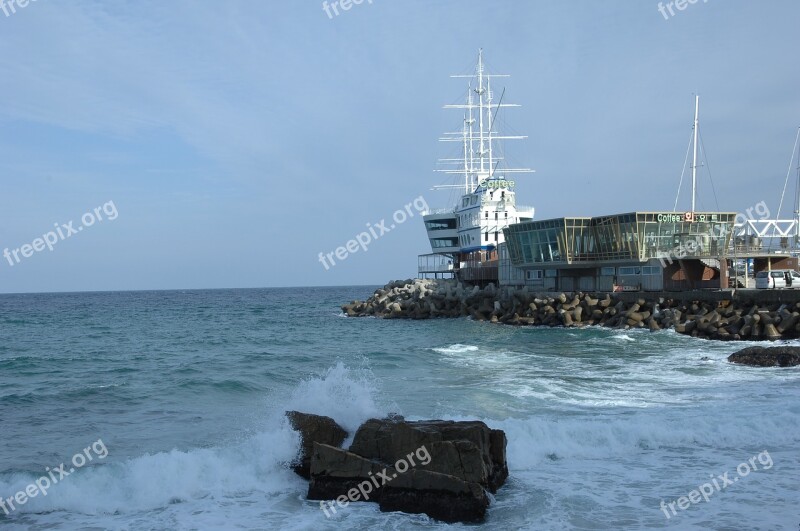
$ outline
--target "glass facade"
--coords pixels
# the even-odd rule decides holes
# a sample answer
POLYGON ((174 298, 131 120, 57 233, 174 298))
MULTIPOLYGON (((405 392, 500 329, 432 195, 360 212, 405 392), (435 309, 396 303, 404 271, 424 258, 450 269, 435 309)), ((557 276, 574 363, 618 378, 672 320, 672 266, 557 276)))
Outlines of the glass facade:
POLYGON ((588 260, 597 253, 597 240, 593 232, 591 224, 591 218, 565 218, 565 255, 569 262, 588 260))
POLYGON ((456 220, 453 216, 448 218, 445 218, 426 221, 425 222, 426 229, 429 231, 442 230, 453 230, 457 228, 456 224, 456 220))
POLYGON ((637 227, 637 214, 623 214, 614 216, 609 216, 592 219, 592 224, 597 242, 597 253, 589 260, 633 260, 638 258, 640 248, 637 227))
POLYGON ((658 258, 670 254, 679 256, 717 257, 725 253, 729 247, 736 213, 700 213, 688 214, 666 213, 639 213, 637 219, 639 236, 644 246, 642 253, 643 258, 658 258))
POLYGON ((430 239, 431 244, 432 248, 436 249, 443 248, 458 247, 458 240, 454 236, 449 238, 434 238, 430 239))
POLYGON ((539 264, 578 264, 590 262, 618 262, 623 261, 644 262, 651 258, 720 257, 729 247, 736 213, 663 213, 631 213, 591 218, 562 218, 514 224, 504 229, 510 257, 515 266, 539 264))
POLYGON ((561 262, 564 248, 566 226, 564 219, 555 219, 536 222, 528 222, 510 225, 503 230, 507 239, 511 233, 515 235, 515 241, 520 245, 509 245, 509 249, 512 263, 522 262, 531 263, 561 262))

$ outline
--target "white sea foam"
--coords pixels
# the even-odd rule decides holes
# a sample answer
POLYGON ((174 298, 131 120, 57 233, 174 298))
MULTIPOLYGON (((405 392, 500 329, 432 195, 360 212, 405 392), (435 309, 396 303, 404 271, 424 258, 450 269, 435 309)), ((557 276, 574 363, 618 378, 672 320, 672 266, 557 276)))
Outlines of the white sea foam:
MULTIPOLYGON (((769 393, 782 393, 781 383, 791 384, 788 373, 756 371, 722 365, 712 374, 697 376, 652 370, 666 361, 660 357, 619 369, 614 387, 588 378, 598 372, 581 359, 565 358, 554 364, 561 374, 552 373, 536 382, 552 399, 543 410, 518 414, 510 418, 483 418, 489 425, 507 432, 510 478, 490 512, 490 521, 503 528, 585 528, 606 520, 610 527, 644 528, 666 523, 689 529, 702 527, 703 518, 732 525, 749 504, 758 515, 759 495, 792 497, 792 479, 800 468, 794 449, 800 440, 797 426, 800 406, 790 400, 784 408, 775 408, 769 393), (720 474, 765 448, 775 458, 775 471, 747 477, 747 482, 702 508, 682 515, 680 522, 667 522, 658 510, 659 498, 676 499, 707 479, 710 473, 720 474), (677 406, 669 403, 670 386, 681 384, 681 378, 691 380, 686 389, 708 380, 709 393, 677 406), (746 383, 749 400, 729 409, 725 397, 710 396, 727 383, 746 383), (585 409, 590 400, 636 400, 638 396, 652 407, 635 410, 608 406, 594 411, 585 409), (568 377, 582 375, 587 379, 570 382, 568 377), (571 399, 581 406, 567 407, 571 399)), ((293 409, 331 416, 352 433, 362 421, 396 409, 385 406, 407 389, 386 388, 369 370, 351 369, 341 363, 299 383, 291 392, 273 395, 263 418, 266 428, 256 435, 218 447, 166 452, 113 461, 113 446, 107 464, 83 469, 53 487, 46 498, 34 498, 13 516, 10 523, 23 526, 181 529, 190 528, 228 528, 231 522, 243 528, 313 529, 443 527, 420 516, 381 512, 373 504, 354 504, 329 521, 314 503, 304 500, 307 484, 284 466, 294 457, 300 442, 283 417, 284 410, 293 409)), ((444 400, 440 416, 461 420, 474 419, 474 405, 444 400)), ((545 366, 544 355, 506 353, 509 374, 533 363, 545 366)), ((35 476, 0 477, 0 495, 7 497, 26 486, 35 476)), ((674 344, 662 356, 680 356, 675 367, 697 358, 701 352, 672 351, 674 344)), ((466 355, 480 350, 488 356, 496 355, 469 344, 446 347, 466 355)), ((781 515, 764 516, 765 527, 781 527, 781 515)), ((504 393, 524 383, 525 377, 498 385, 504 393)))
POLYGON ((458 354, 468 352, 475 352, 480 350, 478 346, 461 344, 455 344, 445 347, 433 348, 432 350, 439 353, 444 354, 458 354))
MULTIPOLYGON (((46 497, 40 496, 31 499, 19 509, 20 513, 66 510, 87 514, 134 513, 153 510, 179 502, 204 500, 204 503, 222 503, 240 493, 257 491, 265 495, 285 492, 287 487, 297 490, 302 486, 282 464, 294 458, 298 441, 295 433, 283 426, 277 426, 274 430, 224 448, 199 448, 186 451, 174 450, 86 468, 77 471, 51 487, 46 497)), ((36 478, 25 474, 0 481, 0 492, 9 495, 21 490, 36 478)))
POLYGON ((384 415, 389 412, 387 407, 380 407, 377 401, 379 391, 375 376, 367 369, 350 369, 340 362, 327 370, 323 375, 302 381, 294 390, 288 400, 277 411, 280 415, 285 410, 295 410, 332 417, 352 435, 362 422, 370 418, 384 415))
MULTIPOLYGON (((265 414, 268 429, 251 437, 217 448, 196 448, 185 451, 173 450, 113 462, 113 444, 106 463, 76 471, 51 488, 46 497, 39 496, 31 499, 11 515, 14 521, 45 525, 49 522, 69 522, 76 526, 90 523, 110 528, 125 528, 132 521, 139 521, 142 527, 162 527, 223 528, 227 526, 226 514, 234 511, 238 522, 252 517, 251 527, 264 527, 264 514, 269 514, 270 527, 277 525, 284 529, 318 527, 326 519, 317 507, 299 518, 294 515, 308 505, 303 499, 308 485, 285 466, 295 458, 299 445, 299 437, 289 426, 283 412, 291 409, 331 416, 352 434, 363 421, 373 416, 385 416, 387 412, 377 406, 375 378, 367 371, 349 369, 340 362, 320 376, 302 381, 286 400, 276 402, 265 414)), ((39 476, 29 474, 0 477, 0 495, 7 497, 23 489, 39 476)))
POLYGON ((509 419, 502 421, 487 421, 495 427, 507 432, 509 464, 512 469, 519 470, 535 469, 544 462, 554 459, 582 460, 587 459, 612 459, 651 454, 657 450, 676 450, 680 451, 709 450, 734 452, 737 448, 750 451, 768 443, 776 448, 788 448, 797 443, 800 433, 786 427, 798 414, 777 412, 769 416, 754 416, 750 411, 745 414, 738 412, 721 412, 715 417, 699 417, 695 408, 669 412, 652 409, 634 412, 629 415, 578 415, 560 416, 544 415, 521 419, 509 419))

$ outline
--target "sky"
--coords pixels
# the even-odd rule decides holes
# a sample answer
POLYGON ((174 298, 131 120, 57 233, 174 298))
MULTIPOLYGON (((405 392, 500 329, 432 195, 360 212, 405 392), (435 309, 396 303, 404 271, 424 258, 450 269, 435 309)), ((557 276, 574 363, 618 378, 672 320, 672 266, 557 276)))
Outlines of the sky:
MULTIPOLYGON (((698 210, 744 211, 764 200, 775 218, 800 122, 799 3, 795 0, 700 0, 677 7, 649 0, 586 1, 582 0, 365 0, 346 9, 316 0, 143 1, 3 0, 0 6, 0 252, 0 293, 301 286, 375 285, 416 275, 417 255, 430 251, 418 206, 450 207, 451 193, 430 189, 448 180, 435 172, 437 158, 453 156, 452 146, 437 142, 443 132, 460 129, 461 114, 441 108, 464 97, 466 81, 448 76, 471 73, 481 47, 489 70, 512 75, 501 80, 505 101, 521 104, 503 115, 501 124, 529 138, 506 147, 510 160, 537 173, 517 177, 517 203, 535 206, 537 219, 673 209, 692 127, 695 92, 701 96, 700 131, 706 151, 698 182, 698 210), (372 241, 332 264, 319 258, 370 231, 372 241)), ((780 218, 793 215, 796 174, 791 174, 780 218)), ((687 175, 677 210, 689 210, 687 175)))

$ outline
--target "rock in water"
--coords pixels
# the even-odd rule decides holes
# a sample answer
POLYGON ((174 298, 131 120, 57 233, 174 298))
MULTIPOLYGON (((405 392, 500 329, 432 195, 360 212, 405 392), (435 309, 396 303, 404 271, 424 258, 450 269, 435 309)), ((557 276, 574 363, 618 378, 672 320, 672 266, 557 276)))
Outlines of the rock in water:
POLYGON ((293 429, 301 433, 301 452, 297 460, 293 465, 293 469, 297 474, 306 479, 310 479, 310 462, 315 442, 339 448, 349 434, 330 417, 310 414, 296 411, 288 411, 286 415, 293 429))
POLYGON ((800 347, 779 346, 775 347, 752 347, 746 348, 733 354, 728 357, 728 361, 734 363, 752 366, 765 367, 790 367, 800 365, 800 347))
POLYGON ((433 518, 447 522, 482 522, 490 502, 485 490, 477 483, 467 482, 453 476, 429 471, 423 467, 409 468, 403 473, 404 465, 396 468, 384 462, 365 458, 348 451, 322 444, 315 444, 311 462, 311 480, 307 497, 310 500, 338 500, 338 504, 330 504, 328 511, 335 511, 336 507, 345 508, 348 503, 359 501, 376 501, 382 511, 400 511, 410 513, 423 513, 433 518))
POLYGON ((467 481, 475 482, 494 493, 506 480, 508 472, 505 456, 506 440, 504 432, 490 429, 485 423, 478 421, 464 421, 460 422, 437 420, 412 422, 372 419, 360 425, 349 451, 365 457, 393 463, 403 458, 410 452, 424 446, 431 455, 430 463, 425 468, 429 470, 455 476, 467 481))
POLYGON ((447 522, 482 522, 491 499, 486 491, 496 492, 509 476, 506 460, 506 437, 503 431, 490 429, 485 423, 477 421, 457 422, 440 420, 408 422, 400 418, 370 419, 359 427, 349 451, 322 444, 315 444, 311 456, 308 499, 317 500, 338 500, 338 504, 329 503, 330 511, 354 501, 376 501, 383 511, 401 511, 409 513, 423 513, 433 518, 447 522))

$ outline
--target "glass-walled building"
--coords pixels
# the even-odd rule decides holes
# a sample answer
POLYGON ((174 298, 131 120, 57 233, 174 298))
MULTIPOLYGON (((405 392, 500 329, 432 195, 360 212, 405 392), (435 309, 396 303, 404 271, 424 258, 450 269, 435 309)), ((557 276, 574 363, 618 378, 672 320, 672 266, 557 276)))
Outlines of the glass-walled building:
POLYGON ((724 287, 727 283, 726 251, 730 245, 736 213, 711 212, 707 213, 634 212, 624 214, 587 218, 562 218, 513 224, 504 229, 509 264, 524 271, 526 283, 548 289, 572 290, 637 290, 686 289, 706 287, 724 287))

